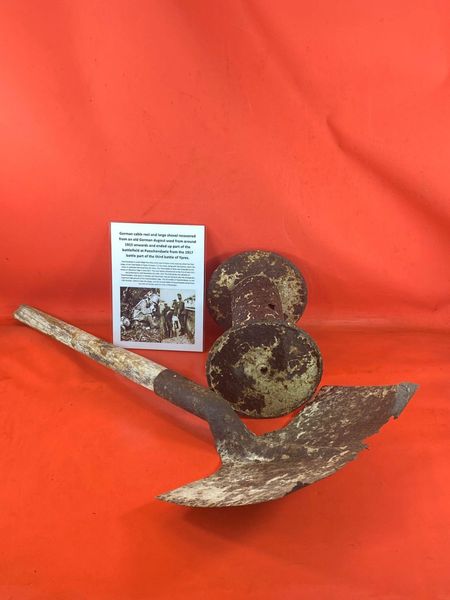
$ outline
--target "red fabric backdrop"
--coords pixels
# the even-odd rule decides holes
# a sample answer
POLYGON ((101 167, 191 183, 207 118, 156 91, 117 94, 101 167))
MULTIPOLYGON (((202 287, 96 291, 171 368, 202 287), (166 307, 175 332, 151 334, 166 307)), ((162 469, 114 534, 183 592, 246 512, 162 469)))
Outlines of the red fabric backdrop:
MULTIPOLYGON (((0 274, 2 454, 0 599, 266 598, 274 599, 319 598, 450 598, 448 575, 449 488, 446 479, 449 434, 448 381, 450 294, 449 260, 450 232, 450 104, 449 100, 450 8, 447 2, 404 1, 136 0, 14 0, 0 3, 0 274), (310 302, 301 324, 317 338, 325 356, 325 383, 391 383, 408 378, 423 385, 403 416, 370 442, 372 451, 334 477, 272 505, 241 509, 192 511, 158 503, 155 494, 209 473, 217 463, 206 426, 152 397, 152 407, 145 406, 145 393, 11 321, 11 311, 20 303, 27 302, 110 338, 110 276, 108 225, 111 220, 207 224, 207 273, 232 252, 255 248, 272 249, 290 258, 303 270, 310 287, 310 302)), ((203 382, 204 354, 147 354, 203 382)), ((207 317, 207 343, 220 332, 207 317)))

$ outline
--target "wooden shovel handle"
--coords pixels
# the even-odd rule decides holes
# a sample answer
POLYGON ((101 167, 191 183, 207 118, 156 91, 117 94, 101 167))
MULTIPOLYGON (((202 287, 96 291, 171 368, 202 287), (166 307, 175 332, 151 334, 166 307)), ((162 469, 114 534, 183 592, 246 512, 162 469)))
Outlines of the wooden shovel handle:
POLYGON ((154 380, 166 368, 150 360, 100 339, 78 328, 35 308, 22 304, 14 313, 14 317, 23 323, 47 335, 121 374, 144 387, 154 391, 154 380))
POLYGON ((15 318, 25 324, 52 337, 58 341, 87 356, 140 385, 152 391, 176 405, 208 421, 220 453, 227 447, 227 454, 239 453, 236 443, 253 437, 226 400, 213 392, 162 366, 155 362, 105 341, 33 307, 22 305, 13 313, 15 318))

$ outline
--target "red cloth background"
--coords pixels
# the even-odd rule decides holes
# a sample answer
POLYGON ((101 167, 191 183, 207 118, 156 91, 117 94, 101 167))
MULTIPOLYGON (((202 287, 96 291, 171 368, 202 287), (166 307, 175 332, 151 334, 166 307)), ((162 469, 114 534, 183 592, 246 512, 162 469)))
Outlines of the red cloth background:
MULTIPOLYGON (((450 108, 449 96, 450 10, 448 2, 407 1, 133 0, 13 0, 0 3, 0 282, 1 355, 0 362, 0 600, 129 600, 177 598, 334 599, 449 599, 449 384, 450 108), (316 338, 324 354, 324 383, 371 384, 413 380, 422 386, 401 418, 369 441, 371 450, 333 477, 268 505, 230 509, 189 510, 156 501, 154 495, 210 473, 218 463, 206 425, 37 333, 13 322, 10 314, 19 303, 27 302, 110 339, 110 277, 108 225, 111 220, 207 224, 207 273, 233 252, 255 248, 272 249, 292 259, 307 277, 311 299, 300 324, 316 338)), ((203 383, 205 354, 153 353, 147 355, 203 383)), ((207 347, 220 330, 206 317, 207 347)), ((280 423, 250 423, 257 432, 280 423)))

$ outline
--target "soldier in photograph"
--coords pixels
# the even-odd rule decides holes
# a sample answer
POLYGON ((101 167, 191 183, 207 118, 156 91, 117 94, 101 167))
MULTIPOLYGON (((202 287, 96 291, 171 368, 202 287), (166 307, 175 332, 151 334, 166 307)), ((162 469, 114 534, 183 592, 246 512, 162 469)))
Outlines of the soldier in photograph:
POLYGON ((185 303, 182 298, 181 292, 177 294, 177 299, 173 301, 174 317, 176 315, 179 326, 179 335, 182 335, 186 333, 186 327, 187 315, 185 303))

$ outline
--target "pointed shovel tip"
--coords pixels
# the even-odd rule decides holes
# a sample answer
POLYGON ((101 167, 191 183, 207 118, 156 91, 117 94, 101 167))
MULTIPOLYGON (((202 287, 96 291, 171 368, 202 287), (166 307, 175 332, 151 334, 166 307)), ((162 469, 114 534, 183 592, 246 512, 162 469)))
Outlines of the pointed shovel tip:
POLYGON ((392 413, 395 418, 399 418, 398 417, 404 409, 412 397, 419 387, 419 385, 411 382, 404 382, 397 385, 397 391, 393 407, 392 413))

